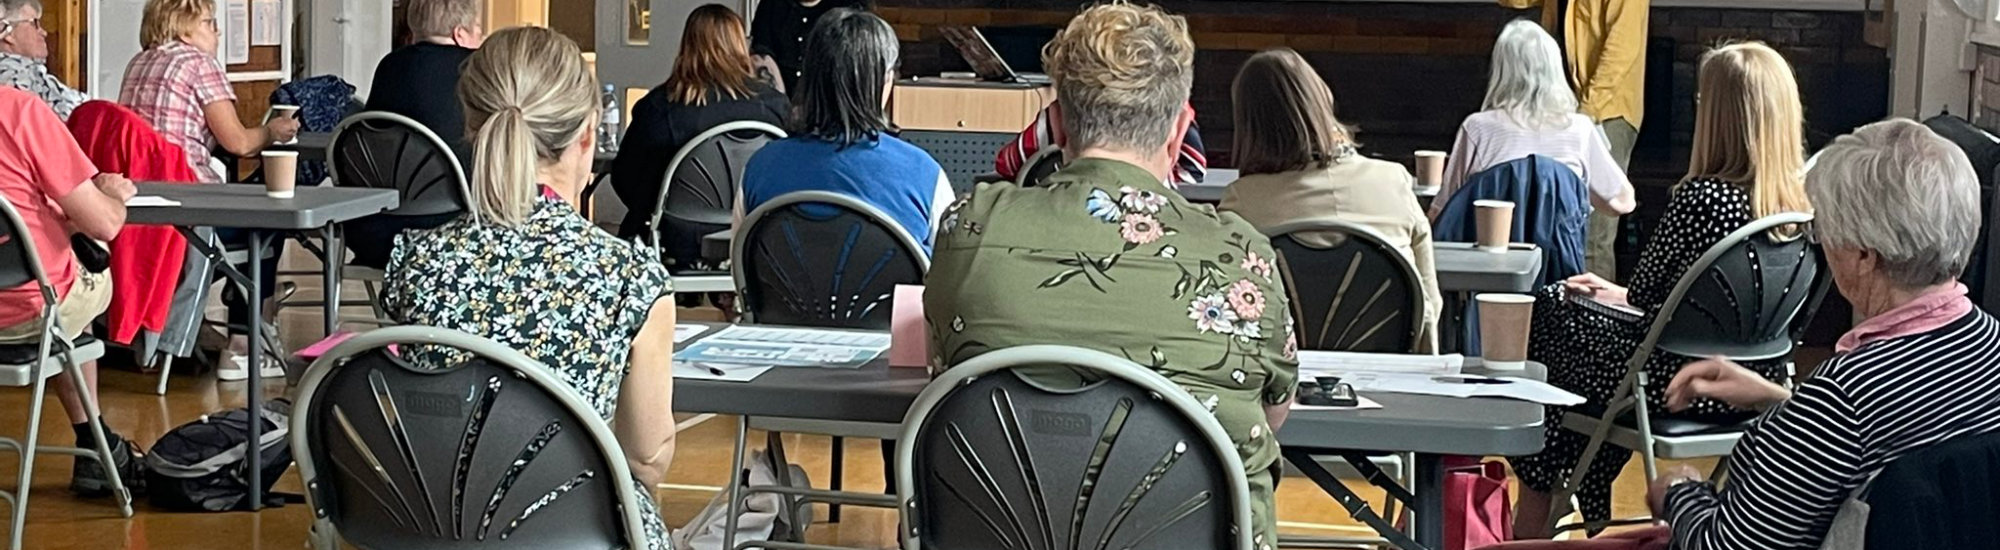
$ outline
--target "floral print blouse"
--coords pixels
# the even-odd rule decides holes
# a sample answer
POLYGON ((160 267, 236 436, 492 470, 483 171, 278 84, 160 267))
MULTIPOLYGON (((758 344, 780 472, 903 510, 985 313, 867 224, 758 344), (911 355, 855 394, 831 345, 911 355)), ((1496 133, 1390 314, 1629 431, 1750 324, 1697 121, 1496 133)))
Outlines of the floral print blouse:
MULTIPOLYGON (((517 227, 483 223, 468 215, 431 230, 413 230, 399 236, 386 271, 384 302, 389 314, 399 322, 455 329, 493 339, 549 366, 559 377, 578 390, 607 422, 612 418, 620 386, 629 369, 633 341, 657 300, 671 295, 671 281, 655 250, 616 238, 586 221, 572 206, 546 191, 537 199, 528 218, 517 227)), ((456 363, 455 351, 416 348, 409 359, 420 365, 442 366, 456 363)))
MULTIPOLYGON (((1097 349, 1151 368, 1183 387, 1214 413, 1235 444, 1249 472, 1267 472, 1279 455, 1276 439, 1267 425, 1262 407, 1290 402, 1297 380, 1296 349, 1286 291, 1274 270, 1274 255, 1267 239, 1237 215, 1190 203, 1140 167, 1117 161, 1082 158, 1051 177, 1045 188, 1021 188, 1008 184, 984 184, 946 213, 926 283, 925 304, 936 365, 953 365, 990 350, 1030 344, 1062 344, 1097 349)), ((1075 380, 1077 372, 1050 373, 1075 380)))

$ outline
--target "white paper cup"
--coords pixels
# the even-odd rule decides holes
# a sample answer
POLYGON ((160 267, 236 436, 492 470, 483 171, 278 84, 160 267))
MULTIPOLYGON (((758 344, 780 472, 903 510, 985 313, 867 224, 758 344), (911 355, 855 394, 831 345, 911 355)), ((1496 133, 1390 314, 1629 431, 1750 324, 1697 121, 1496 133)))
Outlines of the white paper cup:
POLYGON ((1443 179, 1448 157, 1448 153, 1440 151, 1426 151, 1415 151, 1416 165, 1416 173, 1419 187, 1436 187, 1441 185, 1443 179))
POLYGON ((1477 245, 1480 249, 1495 253, 1505 253, 1509 247, 1515 204, 1509 201, 1493 200, 1474 200, 1477 245))
POLYGON ((1496 371, 1524 371, 1533 315, 1534 297, 1522 294, 1486 293, 1476 297, 1479 307, 1479 327, 1481 338, 1481 355, 1486 369, 1496 371))
POLYGON ((289 199, 294 197, 297 178, 298 152, 266 150, 262 154, 266 191, 268 197, 280 199, 289 199))

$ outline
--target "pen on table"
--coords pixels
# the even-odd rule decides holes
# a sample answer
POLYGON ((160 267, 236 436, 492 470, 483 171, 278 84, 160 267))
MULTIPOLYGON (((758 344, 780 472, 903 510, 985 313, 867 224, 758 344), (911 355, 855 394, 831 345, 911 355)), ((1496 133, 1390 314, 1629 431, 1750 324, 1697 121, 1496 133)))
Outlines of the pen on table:
POLYGON ((723 370, 710 364, 702 364, 703 367, 711 374, 719 377, 726 376, 726 372, 723 370))

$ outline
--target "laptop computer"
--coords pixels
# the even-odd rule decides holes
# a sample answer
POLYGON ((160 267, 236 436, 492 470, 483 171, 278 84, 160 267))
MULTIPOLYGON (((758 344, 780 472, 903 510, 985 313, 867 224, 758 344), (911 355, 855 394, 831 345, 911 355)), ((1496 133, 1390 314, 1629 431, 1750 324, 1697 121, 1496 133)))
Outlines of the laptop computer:
POLYGON ((946 26, 939 29, 941 33, 971 66, 976 74, 983 80, 997 82, 1020 83, 1049 83, 1047 75, 1016 73, 1006 62, 978 29, 968 26, 946 26))

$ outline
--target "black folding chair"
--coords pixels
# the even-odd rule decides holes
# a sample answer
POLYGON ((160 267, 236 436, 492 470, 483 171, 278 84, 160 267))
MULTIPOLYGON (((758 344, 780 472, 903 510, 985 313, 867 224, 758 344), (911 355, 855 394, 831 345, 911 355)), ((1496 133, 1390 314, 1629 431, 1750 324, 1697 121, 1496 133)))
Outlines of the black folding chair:
POLYGON ((1036 345, 995 350, 949 368, 923 391, 905 418, 895 460, 905 548, 989 549, 1072 548, 1251 549, 1252 542, 1247 478, 1233 444, 1213 415, 1177 385, 1133 362, 1096 351, 1064 346, 1036 345), (1081 388, 1049 388, 1027 379, 1019 369, 1054 367, 1091 371, 1103 379, 1081 388))
MULTIPOLYGON (((1658 476, 1657 458, 1680 459, 1723 457, 1711 479, 1726 474, 1727 457, 1748 425, 1741 423, 1721 425, 1676 418, 1653 418, 1645 399, 1647 385, 1670 382, 1649 380, 1644 367, 1656 352, 1696 358, 1721 357, 1740 362, 1772 360, 1789 357, 1831 284, 1832 277, 1819 246, 1810 237, 1811 214, 1781 213, 1756 220, 1725 237, 1690 265, 1653 319, 1646 336, 1628 363, 1625 378, 1602 411, 1569 410, 1561 420, 1561 428, 1592 437, 1576 469, 1555 489, 1550 527, 1571 512, 1570 499, 1605 443, 1640 452, 1648 480, 1658 476), (1772 230, 1787 226, 1799 226, 1798 237, 1774 238, 1772 230)), ((1588 523, 1559 527, 1562 531, 1583 528, 1596 532, 1610 524, 1588 523)), ((1610 523, 1630 523, 1649 520, 1619 520, 1610 523)))
POLYGON ((1050 144, 1045 146, 1028 159, 1017 176, 1016 184, 1022 187, 1040 187, 1049 176, 1062 169, 1066 162, 1060 147, 1050 144))
POLYGON ((1416 267, 1372 228, 1337 220, 1316 220, 1290 223, 1267 228, 1288 291, 1300 349, 1384 353, 1417 353, 1421 344, 1419 336, 1423 329, 1424 293, 1416 267), (1331 246, 1308 245, 1307 242, 1331 241, 1331 246))
POLYGON ((745 169, 750 158, 770 142, 787 137, 783 130, 766 123, 753 121, 737 121, 719 125, 696 136, 678 151, 667 165, 660 191, 646 225, 646 234, 652 244, 661 249, 666 265, 677 274, 702 271, 721 271, 701 264, 700 249, 703 236, 730 228, 745 169))
POLYGON ((341 543, 364 549, 417 548, 642 548, 645 538, 638 493, 624 455, 608 426, 582 397, 538 362, 502 344, 462 332, 432 327, 402 326, 369 331, 342 343, 312 365, 303 381, 289 432, 314 518, 312 544, 319 550, 342 548, 341 543), (462 358, 439 370, 419 369, 401 359, 411 353, 445 353, 462 358))
POLYGON ((100 358, 105 351, 102 342, 86 335, 74 341, 65 339, 58 314, 58 294, 42 265, 32 234, 11 202, 0 200, 0 289, 33 285, 43 299, 40 318, 41 327, 35 343, 0 345, 0 385, 31 388, 25 442, 0 436, 0 449, 14 451, 22 455, 14 491, 0 491, 0 496, 11 504, 10 549, 18 550, 22 545, 30 486, 33 477, 36 455, 42 453, 66 454, 97 461, 104 466, 123 517, 132 517, 131 495, 120 475, 102 427, 97 403, 90 393, 82 389, 83 374, 80 364, 100 358), (65 370, 78 382, 78 395, 89 414, 88 422, 92 433, 94 449, 44 445, 38 441, 48 379, 65 370))

